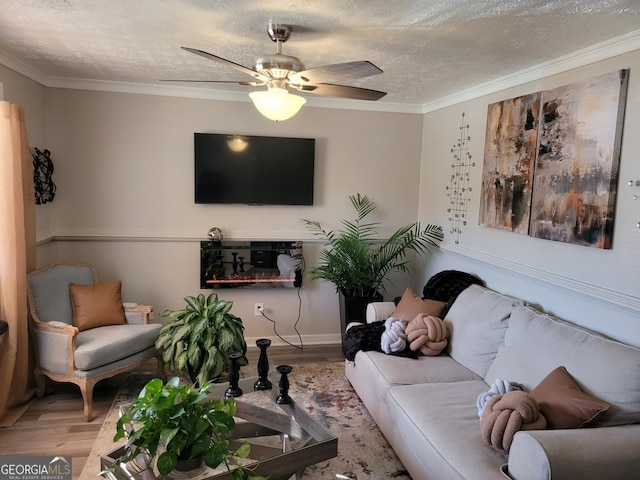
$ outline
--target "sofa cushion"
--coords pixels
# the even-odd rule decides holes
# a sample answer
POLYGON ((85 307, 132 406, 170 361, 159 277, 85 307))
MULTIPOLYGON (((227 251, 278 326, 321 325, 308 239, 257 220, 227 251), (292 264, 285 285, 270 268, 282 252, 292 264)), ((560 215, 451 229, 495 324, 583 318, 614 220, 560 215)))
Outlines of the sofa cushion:
POLYGON ((499 378, 521 383, 524 389, 530 391, 538 385, 549 372, 560 366, 564 366, 583 391, 610 404, 611 408, 596 420, 600 421, 605 419, 612 420, 621 415, 640 411, 640 349, 619 343, 580 327, 539 312, 530 307, 519 307, 512 313, 504 343, 484 378, 489 385, 499 378))
POLYGON ((390 356, 383 353, 370 351, 371 352, 359 352, 356 358, 359 367, 367 368, 367 376, 373 381, 381 380, 386 385, 451 382, 469 380, 478 380, 482 378, 457 362, 447 355, 433 356, 434 357, 422 356, 415 359, 403 357, 390 356))
POLYGON ((547 420, 549 428, 559 429, 570 428, 578 428, 594 420, 596 416, 609 408, 609 404, 583 392, 564 367, 560 366, 547 375, 530 393, 538 403, 540 411, 547 420))
POLYGON ((81 370, 91 370, 117 361, 152 347, 157 339, 161 324, 146 324, 142 325, 114 325, 91 329, 80 332, 76 337, 76 349, 74 354, 75 368, 81 370))
POLYGON ((501 478, 500 467, 506 460, 506 456, 494 450, 484 443, 481 436, 475 404, 476 397, 489 387, 482 381, 463 381, 459 382, 397 386, 390 388, 388 396, 389 422, 383 430, 403 463, 411 465, 410 471, 420 471, 423 478, 444 479, 465 478, 484 479, 501 478))
POLYGON ((73 324, 81 331, 101 326, 125 324, 126 320, 121 294, 121 281, 115 281, 95 285, 69 284, 69 291, 73 312, 73 324))
POLYGON ((451 357, 480 376, 485 375, 503 341, 511 312, 515 307, 523 305, 523 301, 506 296, 479 285, 471 285, 460 293, 448 312, 444 320, 450 334, 447 350, 451 357))
POLYGON ((400 301, 397 306, 391 314, 391 316, 407 322, 411 321, 420 313, 427 315, 439 317, 443 309, 447 303, 435 300, 424 300, 411 289, 412 288, 407 287, 404 292, 400 301))

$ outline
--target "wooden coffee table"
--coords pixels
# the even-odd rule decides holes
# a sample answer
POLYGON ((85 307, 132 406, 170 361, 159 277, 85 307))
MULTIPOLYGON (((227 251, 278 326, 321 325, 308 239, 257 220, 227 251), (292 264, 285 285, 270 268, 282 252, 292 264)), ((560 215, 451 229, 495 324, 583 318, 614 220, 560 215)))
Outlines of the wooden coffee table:
MULTIPOLYGON (((272 390, 254 391, 253 387, 258 377, 247 378, 239 380, 239 386, 244 393, 235 399, 237 404, 236 425, 231 440, 231 448, 235 450, 242 442, 248 442, 251 446, 250 458, 243 461, 244 465, 254 470, 257 475, 268 476, 273 480, 286 480, 299 478, 306 467, 336 457, 337 453, 338 439, 328 430, 311 417, 303 407, 297 405, 294 395, 290 404, 277 404, 276 399, 280 393, 278 386, 279 377, 269 376, 273 386, 272 390)), ((204 466, 200 470, 183 474, 171 474, 172 479, 188 478, 194 480, 233 480, 230 474, 223 465, 214 470, 204 466)), ((101 465, 103 469, 114 464, 115 459, 123 454, 123 447, 101 457, 101 465)), ((229 384, 220 384, 213 387, 211 394, 212 398, 223 398, 229 384)), ((134 478, 141 480, 149 477, 142 474, 134 474, 135 469, 128 468, 134 478)))

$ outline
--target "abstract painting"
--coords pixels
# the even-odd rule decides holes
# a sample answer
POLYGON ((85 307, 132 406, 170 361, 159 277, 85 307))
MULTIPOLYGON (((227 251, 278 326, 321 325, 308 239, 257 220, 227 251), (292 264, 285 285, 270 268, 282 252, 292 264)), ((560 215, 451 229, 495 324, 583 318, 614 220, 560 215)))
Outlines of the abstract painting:
POLYGON ((606 249, 611 248, 615 200, 617 187, 623 124, 629 70, 619 70, 584 81, 491 104, 488 108, 479 224, 486 226, 526 234, 538 238, 606 249))
POLYGON ((497 228, 524 234, 528 234, 532 183, 536 154, 541 93, 536 93, 491 104, 488 109, 480 210, 479 220, 481 225, 497 228))
POLYGON ((530 235, 539 238, 606 249, 611 248, 615 199, 618 179, 618 171, 628 76, 628 69, 613 72, 585 81, 543 92, 543 102, 531 210, 530 235))

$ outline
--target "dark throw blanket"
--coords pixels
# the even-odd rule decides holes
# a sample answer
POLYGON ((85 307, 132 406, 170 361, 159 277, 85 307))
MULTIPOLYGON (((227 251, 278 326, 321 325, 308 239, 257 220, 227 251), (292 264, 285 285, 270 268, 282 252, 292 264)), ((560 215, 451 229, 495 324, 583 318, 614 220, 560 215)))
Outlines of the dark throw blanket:
MULTIPOLYGON (((423 299, 429 299, 447 302, 440 316, 444 319, 451 306, 459 294, 465 289, 474 284, 484 285, 484 282, 477 277, 468 273, 454 270, 446 270, 432 276, 423 289, 423 299)), ((360 350, 365 351, 381 351, 381 337, 385 329, 385 320, 366 324, 354 325, 346 332, 344 342, 345 358, 350 361, 354 361, 356 353, 360 350)), ((391 355, 417 358, 416 352, 411 351, 408 346, 403 351, 397 352, 391 355)))

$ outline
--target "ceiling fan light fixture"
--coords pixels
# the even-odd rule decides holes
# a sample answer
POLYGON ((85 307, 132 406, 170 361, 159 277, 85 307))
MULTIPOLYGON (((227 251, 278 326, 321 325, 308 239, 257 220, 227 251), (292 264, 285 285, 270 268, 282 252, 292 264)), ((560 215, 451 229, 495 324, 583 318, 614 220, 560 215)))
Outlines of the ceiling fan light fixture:
POLYGON ((290 118, 297 114, 306 101, 306 99, 300 96, 291 94, 284 89, 279 89, 273 88, 266 91, 261 91, 251 92, 249 95, 255 106, 262 115, 271 120, 276 121, 282 121, 290 118))

